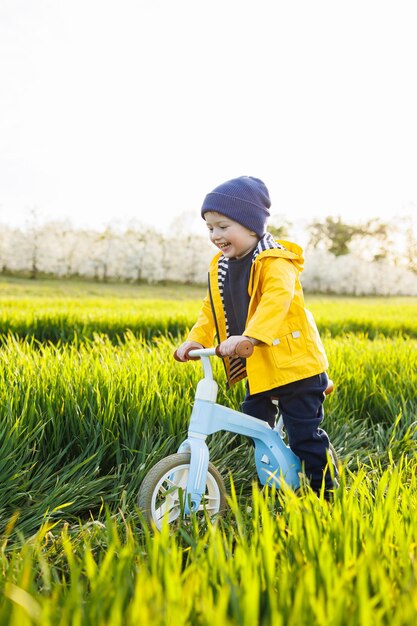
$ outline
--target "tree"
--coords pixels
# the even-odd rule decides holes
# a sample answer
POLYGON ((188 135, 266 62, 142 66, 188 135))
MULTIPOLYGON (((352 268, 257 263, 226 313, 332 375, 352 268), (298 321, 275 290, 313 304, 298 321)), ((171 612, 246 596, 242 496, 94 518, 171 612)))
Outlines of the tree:
POLYGON ((376 261, 386 260, 393 256, 393 252, 391 248, 391 243, 389 237, 390 228, 388 224, 381 222, 377 217, 368 221, 363 225, 359 225, 353 239, 358 239, 362 249, 366 247, 367 255, 371 260, 376 261))
POLYGON ((131 275, 133 280, 138 283, 142 282, 145 278, 144 272, 146 244, 148 240, 152 240, 154 237, 150 232, 141 227, 136 227, 132 223, 125 232, 123 236, 125 251, 125 263, 127 275, 131 275))
POLYGON ((38 267, 39 255, 39 213, 37 207, 33 207, 30 211, 30 219, 29 223, 28 232, 30 240, 31 250, 31 258, 30 279, 36 279, 39 271, 38 267))
POLYGON ((267 231, 276 239, 287 239, 289 235, 288 234, 292 224, 285 219, 278 216, 272 216, 271 220, 267 226, 267 231))
POLYGON ((357 227, 343 223, 340 217, 336 219, 332 217, 327 217, 324 222, 313 222, 310 226, 311 237, 310 240, 310 245, 314 248, 320 247, 320 243, 324 245, 324 248, 336 256, 341 256, 349 253, 349 245, 358 231, 357 227))
POLYGON ((11 229, 3 224, 1 224, 0 229, 0 273, 7 273, 8 269, 8 242, 10 241, 12 234, 11 229))
POLYGON ((410 215, 402 219, 404 226, 404 252, 408 268, 412 271, 417 274, 417 217, 410 215))
POLYGON ((390 228, 388 224, 382 222, 376 218, 369 220, 365 223, 356 225, 344 223, 340 218, 327 217, 324 222, 313 222, 310 226, 310 246, 314 248, 323 248, 331 253, 336 257, 346 255, 355 250, 361 253, 364 258, 376 261, 389 258, 390 254, 390 247, 391 243, 389 237, 390 228))

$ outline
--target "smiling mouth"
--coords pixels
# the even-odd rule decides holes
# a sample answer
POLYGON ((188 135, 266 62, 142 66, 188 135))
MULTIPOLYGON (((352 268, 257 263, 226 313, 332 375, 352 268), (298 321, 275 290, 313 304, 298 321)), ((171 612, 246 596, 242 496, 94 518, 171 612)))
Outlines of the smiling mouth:
POLYGON ((218 243, 217 245, 219 249, 223 250, 229 247, 232 244, 229 242, 225 242, 227 243, 218 243))

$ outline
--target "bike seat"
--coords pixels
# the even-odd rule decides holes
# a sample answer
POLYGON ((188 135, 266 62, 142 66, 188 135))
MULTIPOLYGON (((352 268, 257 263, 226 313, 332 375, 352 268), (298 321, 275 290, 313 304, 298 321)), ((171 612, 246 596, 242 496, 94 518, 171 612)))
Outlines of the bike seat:
POLYGON ((334 390, 334 384, 332 380, 330 379, 329 379, 327 387, 324 393, 325 393, 326 396, 333 392, 334 390))

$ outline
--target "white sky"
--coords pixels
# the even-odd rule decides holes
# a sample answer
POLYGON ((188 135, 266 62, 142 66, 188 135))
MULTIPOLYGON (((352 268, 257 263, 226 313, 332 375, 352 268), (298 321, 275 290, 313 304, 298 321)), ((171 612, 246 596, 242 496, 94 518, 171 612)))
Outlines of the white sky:
POLYGON ((187 230, 194 218, 200 227, 199 209, 206 193, 225 180, 245 174, 262 178, 270 190, 273 212, 292 220, 339 215, 348 222, 376 216, 387 220, 400 213, 417 212, 417 1, 411 0, 37 0, 0 0, 0 222, 16 223, 35 207, 44 218, 71 217, 75 224, 100 226, 114 219, 125 221, 131 218, 160 227, 173 221, 187 230))

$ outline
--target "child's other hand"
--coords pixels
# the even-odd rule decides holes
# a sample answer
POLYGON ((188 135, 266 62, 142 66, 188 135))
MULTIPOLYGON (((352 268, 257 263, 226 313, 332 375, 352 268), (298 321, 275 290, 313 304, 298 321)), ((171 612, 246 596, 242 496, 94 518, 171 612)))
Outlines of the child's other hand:
POLYGON ((250 337, 242 335, 240 336, 235 336, 231 335, 228 339, 224 341, 219 344, 219 351, 222 356, 233 356, 236 352, 236 346, 243 341, 251 341, 255 346, 258 342, 258 341, 250 337))
POLYGON ((190 341, 185 341, 176 351, 176 357, 181 361, 188 361, 189 359, 188 354, 190 350, 195 349, 200 349, 204 347, 204 346, 196 342, 190 341))

